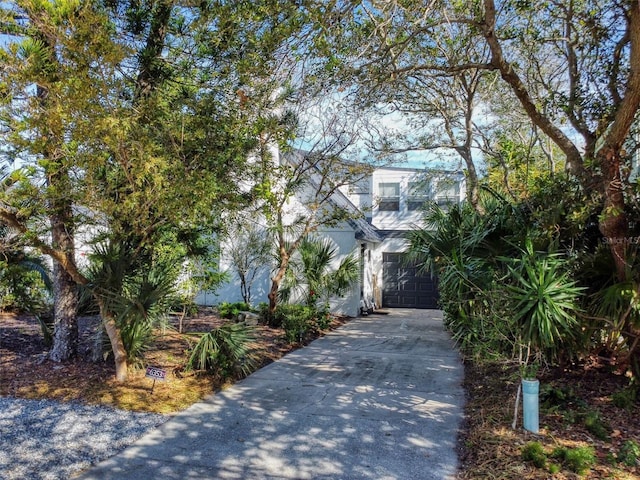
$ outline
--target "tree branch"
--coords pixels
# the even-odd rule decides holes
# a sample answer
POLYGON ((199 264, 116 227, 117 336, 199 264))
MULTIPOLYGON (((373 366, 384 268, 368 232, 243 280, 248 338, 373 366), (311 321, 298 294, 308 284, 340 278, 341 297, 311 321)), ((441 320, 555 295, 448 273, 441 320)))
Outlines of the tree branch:
POLYGON ((90 282, 85 276, 81 274, 74 262, 66 253, 52 247, 31 233, 25 225, 20 220, 17 215, 3 208, 0 208, 0 220, 8 226, 18 231, 27 241, 30 245, 39 250, 44 254, 48 255, 60 264, 65 271, 72 277, 74 281, 80 285, 85 285, 90 282))
POLYGON ((576 145, 539 110, 531 97, 527 88, 511 64, 505 58, 500 41, 495 33, 496 17, 496 9, 494 0, 484 0, 485 10, 485 16, 483 26, 483 34, 490 48, 492 58, 491 63, 499 70, 502 77, 510 87, 535 125, 551 138, 565 154, 567 158, 567 168, 581 180, 585 177, 584 166, 581 154, 576 145))

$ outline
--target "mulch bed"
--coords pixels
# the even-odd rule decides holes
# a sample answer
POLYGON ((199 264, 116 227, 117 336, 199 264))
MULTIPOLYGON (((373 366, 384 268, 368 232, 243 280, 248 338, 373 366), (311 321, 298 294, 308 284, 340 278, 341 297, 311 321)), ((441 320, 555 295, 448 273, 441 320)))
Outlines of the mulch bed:
POLYGON ((627 387, 630 379, 596 359, 591 358, 589 362, 566 369, 554 369, 540 374, 540 431, 538 435, 523 430, 521 406, 516 429, 512 429, 515 402, 519 377, 517 368, 498 364, 477 365, 469 361, 465 367, 465 388, 468 398, 466 406, 466 423, 460 440, 462 469, 458 479, 580 479, 640 479, 640 454, 634 466, 622 462, 623 445, 631 441, 640 446, 640 406, 637 402, 629 408, 622 408, 614 404, 613 398, 627 387), (596 464, 581 476, 572 471, 559 460, 550 457, 556 447, 578 448, 587 446, 595 449, 596 464), (521 458, 523 447, 531 442, 540 442, 549 458, 545 468, 539 468, 521 458), (552 474, 549 468, 554 462, 561 470, 552 474))
MULTIPOLYGON (((140 367, 153 366, 164 369, 169 377, 167 382, 153 384, 145 375, 145 368, 131 369, 127 383, 117 383, 114 378, 115 372, 112 360, 90 362, 96 329, 101 325, 98 317, 79 317, 79 357, 63 363, 56 363, 47 359, 47 349, 37 320, 30 316, 11 313, 0 313, 0 395, 30 398, 52 398, 67 401, 107 404, 128 409, 169 413, 183 409, 208 394, 235 380, 185 369, 189 351, 199 337, 191 333, 208 331, 230 320, 220 318, 213 309, 202 309, 196 316, 184 318, 176 315, 170 318, 170 326, 157 331, 153 342, 140 367), (180 326, 185 334, 178 333, 180 326)), ((283 330, 259 324, 254 329, 255 340, 252 345, 252 352, 257 361, 258 368, 268 364, 302 345, 287 342, 283 330)), ((330 328, 335 328, 349 320, 345 318, 335 318, 330 328)), ((304 339, 306 344, 324 332, 318 332, 304 339)))

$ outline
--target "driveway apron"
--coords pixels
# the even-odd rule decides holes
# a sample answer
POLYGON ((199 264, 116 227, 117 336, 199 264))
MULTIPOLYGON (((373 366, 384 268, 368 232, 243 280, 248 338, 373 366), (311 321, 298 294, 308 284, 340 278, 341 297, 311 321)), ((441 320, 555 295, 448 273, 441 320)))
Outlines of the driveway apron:
POLYGON ((82 480, 207 479, 399 479, 453 479, 457 470, 457 436, 463 417, 464 392, 462 387, 463 369, 460 358, 442 324, 442 313, 437 310, 391 309, 387 315, 377 314, 355 319, 329 334, 261 369, 242 381, 191 406, 117 455, 80 474, 82 480))

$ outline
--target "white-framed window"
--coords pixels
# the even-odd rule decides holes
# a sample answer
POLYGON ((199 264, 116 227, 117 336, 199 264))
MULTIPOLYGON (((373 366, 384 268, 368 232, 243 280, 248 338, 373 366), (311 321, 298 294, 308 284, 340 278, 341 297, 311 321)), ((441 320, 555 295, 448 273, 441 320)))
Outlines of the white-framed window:
POLYGON ((399 211, 400 201, 400 183, 395 182, 378 183, 378 194, 380 198, 378 206, 378 211, 399 211))
POLYGON ((435 198, 436 203, 441 206, 445 206, 449 205, 453 203, 458 203, 460 198, 460 182, 456 180, 445 179, 440 181, 436 189, 435 198))
POLYGON ((412 211, 416 211, 421 209, 431 198, 431 187, 430 182, 424 180, 422 181, 408 182, 407 210, 412 211))

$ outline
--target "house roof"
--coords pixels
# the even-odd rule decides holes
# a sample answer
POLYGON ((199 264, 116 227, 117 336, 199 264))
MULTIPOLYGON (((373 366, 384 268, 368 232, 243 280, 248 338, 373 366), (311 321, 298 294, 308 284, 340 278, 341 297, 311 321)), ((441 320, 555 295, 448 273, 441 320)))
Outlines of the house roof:
MULTIPOLYGON (((361 240, 373 243, 379 243, 383 241, 383 237, 378 232, 376 228, 365 219, 362 211, 356 207, 342 191, 335 189, 328 200, 331 205, 346 211, 353 215, 345 221, 355 230, 355 238, 361 240)), ((284 156, 289 161, 303 161, 307 152, 299 150, 295 150, 284 156)), ((310 174, 309 180, 316 188, 319 184, 319 180, 310 174)), ((321 175, 317 167, 312 167, 319 177, 321 175)))
POLYGON ((381 239, 394 238, 407 238, 407 236, 410 232, 406 230, 384 230, 378 229, 377 232, 381 239))
POLYGON ((373 243, 380 243, 383 241, 383 237, 378 233, 378 229, 376 228, 364 219, 358 217, 358 219, 350 221, 351 225, 353 226, 356 231, 355 236, 356 239, 365 241, 373 243))
POLYGON ((336 190, 329 199, 329 202, 339 208, 344 209, 354 214, 354 217, 347 220, 347 223, 355 229, 355 239, 362 240, 373 243, 378 243, 382 242, 383 238, 378 232, 378 229, 369 223, 366 219, 362 217, 363 213, 354 205, 342 191, 336 190))

